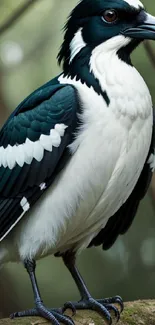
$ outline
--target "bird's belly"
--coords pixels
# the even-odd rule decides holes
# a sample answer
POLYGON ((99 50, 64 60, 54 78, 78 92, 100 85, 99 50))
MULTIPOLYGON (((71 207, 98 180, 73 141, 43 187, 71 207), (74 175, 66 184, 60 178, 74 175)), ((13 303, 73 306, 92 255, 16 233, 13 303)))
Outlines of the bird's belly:
POLYGON ((117 88, 114 76, 112 75, 111 80, 106 82, 104 78, 104 73, 98 76, 101 85, 103 85, 103 90, 106 89, 110 99, 110 104, 108 108, 102 101, 101 96, 99 96, 79 83, 71 80, 69 82, 75 84, 79 92, 84 108, 82 121, 85 123, 82 134, 71 148, 77 150, 72 161, 74 166, 73 171, 79 179, 74 187, 73 191, 77 188, 78 196, 78 202, 73 214, 68 220, 67 227, 67 232, 61 247, 78 244, 84 248, 99 230, 104 227, 108 220, 120 207, 127 199, 131 193, 140 175, 149 151, 152 133, 152 102, 149 92, 145 83, 139 74, 135 69, 130 69, 125 63, 123 73, 123 79, 121 75, 117 74, 117 88))
POLYGON ((102 147, 98 155, 93 153, 91 158, 86 163, 90 165, 84 167, 83 182, 88 184, 88 187, 81 191, 82 194, 79 200, 76 212, 68 221, 67 226, 67 238, 65 238, 65 243, 62 239, 62 244, 60 248, 71 245, 71 247, 80 248, 85 248, 91 240, 106 224, 108 220, 121 206, 128 198, 135 186, 140 175, 147 157, 150 145, 152 132, 152 118, 148 118, 148 120, 144 122, 141 121, 141 129, 139 133, 139 121, 130 134, 125 139, 122 131, 122 137, 121 134, 121 128, 119 133, 115 133, 115 140, 113 139, 112 144, 107 149, 103 140, 102 147), (89 176, 85 170, 90 168, 89 176))
POLYGON ((19 226, 20 230, 20 255, 25 256, 29 250, 28 245, 29 247, 31 242, 31 256, 35 256, 41 251, 43 255, 60 251, 64 251, 68 249, 77 249, 86 247, 99 230, 104 227, 107 221, 119 208, 126 200, 132 191, 140 175, 146 159, 150 145, 152 129, 152 117, 150 116, 144 121, 136 121, 130 133, 115 120, 115 132, 110 132, 114 126, 113 122, 109 123, 108 127, 103 130, 102 126, 97 125, 95 136, 90 130, 73 155, 69 163, 46 193, 40 200, 37 206, 33 207, 30 214, 23 220, 19 226))

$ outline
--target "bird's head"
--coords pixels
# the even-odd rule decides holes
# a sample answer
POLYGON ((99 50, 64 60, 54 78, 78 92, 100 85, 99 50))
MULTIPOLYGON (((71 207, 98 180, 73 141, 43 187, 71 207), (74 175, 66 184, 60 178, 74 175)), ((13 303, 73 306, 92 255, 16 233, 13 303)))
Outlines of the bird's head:
MULTIPOLYGON (((130 54, 143 39, 150 39, 155 40, 155 18, 146 12, 142 3, 138 0, 81 0, 71 13, 65 27, 65 31, 64 40, 57 58, 60 64, 63 61, 65 71, 69 70, 74 62, 81 59, 83 60, 89 57, 89 60, 93 50, 102 43, 109 43, 109 50, 113 50, 120 54, 126 61, 130 63, 130 54)), ((108 45, 107 50, 108 52, 108 45)))

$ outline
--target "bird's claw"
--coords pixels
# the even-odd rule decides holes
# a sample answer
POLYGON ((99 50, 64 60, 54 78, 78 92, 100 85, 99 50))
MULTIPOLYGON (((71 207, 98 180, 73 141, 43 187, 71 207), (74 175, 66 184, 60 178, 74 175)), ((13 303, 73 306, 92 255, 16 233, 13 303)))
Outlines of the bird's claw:
POLYGON ((49 309, 44 306, 42 302, 38 303, 36 307, 32 309, 20 312, 16 312, 9 317, 12 319, 19 317, 34 316, 40 316, 50 320, 53 325, 60 325, 60 323, 62 323, 66 325, 74 325, 74 322, 71 317, 62 314, 67 310, 65 309, 71 309, 74 317, 75 313, 76 315, 76 310, 83 309, 88 309, 93 310, 97 312, 103 316, 107 321, 109 325, 113 324, 112 323, 112 319, 110 313, 112 311, 114 312, 117 322, 120 318, 120 314, 123 310, 123 302, 121 297, 117 296, 115 296, 115 297, 103 299, 96 300, 91 297, 86 299, 83 299, 78 302, 72 302, 70 301, 65 303, 63 308, 55 309, 49 309), (120 307, 120 312, 118 309, 114 304, 118 303, 120 307))
POLYGON ((73 302, 69 301, 65 303, 62 309, 62 313, 64 313, 67 309, 71 309, 72 311, 72 316, 75 316, 76 314, 76 309, 73 302))
POLYGON ((43 307, 45 306, 41 304, 35 308, 28 310, 20 312, 16 312, 10 315, 10 318, 13 319, 18 317, 35 316, 39 316, 47 319, 50 320, 53 325, 60 325, 60 323, 63 323, 65 325, 75 325, 74 322, 69 316, 63 315, 62 310, 63 309, 50 309, 43 307))
POLYGON ((120 312, 121 314, 124 309, 124 306, 122 298, 119 296, 115 296, 113 297, 102 299, 101 299, 96 300, 100 303, 105 305, 106 304, 110 305, 113 304, 118 304, 120 308, 120 312))
MULTIPOLYGON (((95 311, 102 315, 107 321, 109 325, 113 324, 112 323, 112 319, 110 313, 110 311, 114 311, 117 322, 120 318, 120 312, 117 307, 112 304, 111 301, 113 302, 117 302, 114 300, 120 301, 122 301, 121 300, 120 296, 119 299, 114 297, 114 298, 107 299, 103 300, 96 300, 92 298, 80 300, 79 302, 69 302, 65 303, 63 310, 64 311, 69 308, 73 311, 73 314, 77 313, 76 312, 76 310, 83 309, 90 309, 95 311)), ((122 307, 122 304, 121 305, 122 307)))
POLYGON ((108 310, 109 311, 114 311, 115 317, 117 321, 117 323, 120 319, 120 313, 117 307, 111 304, 107 304, 106 307, 108 310))

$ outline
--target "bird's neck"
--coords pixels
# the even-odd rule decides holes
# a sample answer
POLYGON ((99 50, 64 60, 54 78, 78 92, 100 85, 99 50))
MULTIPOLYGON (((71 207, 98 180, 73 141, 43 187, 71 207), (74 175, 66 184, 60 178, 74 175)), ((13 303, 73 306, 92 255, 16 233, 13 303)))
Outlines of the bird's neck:
MULTIPOLYGON (((131 120, 136 119, 139 115, 142 119, 146 119, 151 113, 152 106, 152 102, 148 87, 142 77, 136 69, 124 56, 124 58, 120 56, 120 53, 114 49, 112 42, 111 43, 111 49, 109 44, 102 44, 94 49, 90 61, 90 69, 91 71, 99 82, 102 90, 105 90, 110 100, 110 108, 117 117, 120 113, 121 115, 131 117, 131 120)), ((124 45, 129 47, 129 44, 124 45)))
POLYGON ((102 89, 104 89, 109 92, 115 85, 116 89, 118 84, 128 83, 127 77, 130 75, 130 79, 132 74, 137 73, 136 69, 132 66, 129 53, 123 56, 125 57, 122 57, 122 53, 125 53, 125 51, 121 51, 116 48, 118 47, 114 47, 113 44, 112 39, 109 43, 107 42, 100 45, 93 50, 90 59, 89 64, 89 68, 91 72, 98 81, 102 89))
MULTIPOLYGON (((144 119, 149 116, 152 105, 152 103, 149 91, 143 79, 136 69, 128 62, 127 62, 117 54, 119 49, 115 49, 116 42, 111 41, 111 43, 101 44, 89 53, 86 52, 86 48, 82 50, 71 63, 67 71, 63 72, 65 77, 62 82, 68 82, 73 84, 78 87, 78 81, 80 81, 80 85, 85 84, 90 88, 92 88, 104 98, 107 105, 112 112, 117 116, 120 114, 133 118, 140 116, 144 119)), ((128 44, 123 43, 126 47, 128 44)), ((127 43, 127 40, 123 41, 127 43)))
POLYGON ((109 105, 110 101, 109 96, 107 92, 107 78, 114 77, 112 83, 116 83, 115 74, 118 74, 120 77, 121 71, 124 67, 128 69, 132 69, 132 65, 130 59, 130 55, 124 55, 125 51, 120 51, 120 45, 123 47, 128 46, 130 40, 121 36, 119 36, 101 44, 93 49, 88 46, 81 46, 81 51, 79 48, 79 44, 76 42, 78 46, 78 49, 74 48, 73 54, 78 51, 79 51, 72 60, 64 61, 64 76, 68 76, 73 79, 80 80, 81 82, 86 84, 89 88, 92 87, 97 93, 102 95, 107 105, 109 105))
POLYGON ((64 76, 67 76, 71 78, 72 79, 80 80, 81 82, 86 84, 89 88, 92 86, 96 93, 97 93, 102 95, 107 105, 109 105, 109 99, 105 90, 101 88, 101 86, 98 79, 97 79, 93 73, 90 68, 90 64, 91 52, 90 48, 85 48, 78 54, 77 54, 75 59, 66 66, 65 67, 64 72, 64 76))

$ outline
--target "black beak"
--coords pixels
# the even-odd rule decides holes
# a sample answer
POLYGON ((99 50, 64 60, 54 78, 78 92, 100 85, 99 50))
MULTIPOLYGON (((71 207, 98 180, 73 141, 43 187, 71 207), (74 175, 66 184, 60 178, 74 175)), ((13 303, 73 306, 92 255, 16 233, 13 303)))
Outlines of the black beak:
POLYGON ((155 40, 155 17, 147 13, 146 13, 144 22, 136 27, 130 28, 123 31, 123 35, 136 39, 142 40, 147 39, 151 40, 155 40))

